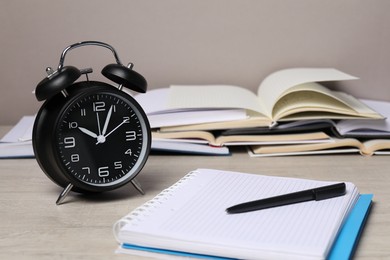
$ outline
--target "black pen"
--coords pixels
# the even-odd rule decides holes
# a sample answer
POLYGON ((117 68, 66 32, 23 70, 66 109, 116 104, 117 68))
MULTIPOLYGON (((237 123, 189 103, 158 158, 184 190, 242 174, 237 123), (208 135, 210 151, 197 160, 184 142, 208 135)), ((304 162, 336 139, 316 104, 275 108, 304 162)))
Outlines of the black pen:
POLYGON ((237 213, 241 213, 264 209, 273 207, 277 207, 287 205, 314 200, 318 201, 344 195, 346 191, 346 187, 345 183, 339 183, 331 185, 315 188, 277 196, 248 202, 232 206, 226 209, 227 213, 232 214, 237 213))

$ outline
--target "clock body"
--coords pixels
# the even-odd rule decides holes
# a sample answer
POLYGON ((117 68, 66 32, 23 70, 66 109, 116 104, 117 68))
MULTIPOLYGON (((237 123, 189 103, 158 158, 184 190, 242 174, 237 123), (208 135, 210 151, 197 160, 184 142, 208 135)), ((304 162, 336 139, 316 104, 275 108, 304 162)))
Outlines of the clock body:
POLYGON ((151 136, 150 127, 146 115, 138 103, 128 94, 104 82, 90 81, 82 81, 73 84, 66 89, 66 94, 59 93, 45 102, 37 114, 33 130, 33 147, 36 158, 41 168, 52 181, 62 187, 72 184, 72 190, 80 192, 101 192, 115 189, 131 181, 142 169, 148 158, 151 145, 151 136))

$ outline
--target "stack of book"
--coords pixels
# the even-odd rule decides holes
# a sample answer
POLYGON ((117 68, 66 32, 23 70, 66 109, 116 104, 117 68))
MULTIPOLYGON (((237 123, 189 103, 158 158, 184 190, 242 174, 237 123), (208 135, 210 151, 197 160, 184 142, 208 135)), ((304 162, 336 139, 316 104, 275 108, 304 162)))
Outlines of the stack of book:
POLYGON ((147 93, 136 95, 135 98, 145 110, 152 128, 153 141, 155 150, 208 154, 228 154, 230 146, 247 146, 252 156, 271 156, 309 154, 358 152, 364 155, 381 154, 390 154, 390 122, 387 118, 390 114, 390 102, 358 99, 344 92, 332 90, 318 82, 353 80, 357 78, 332 68, 293 68, 275 72, 264 79, 260 85, 256 94, 242 87, 222 85, 185 85, 151 90, 147 93))

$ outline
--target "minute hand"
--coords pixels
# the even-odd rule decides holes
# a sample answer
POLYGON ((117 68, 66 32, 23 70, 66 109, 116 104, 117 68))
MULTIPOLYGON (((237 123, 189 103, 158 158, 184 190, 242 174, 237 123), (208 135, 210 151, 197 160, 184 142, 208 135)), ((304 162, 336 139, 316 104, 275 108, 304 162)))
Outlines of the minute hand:
POLYGON ((111 106, 106 117, 106 118, 103 129, 102 134, 104 136, 107 130, 108 125, 111 117, 112 113, 113 106, 111 106))

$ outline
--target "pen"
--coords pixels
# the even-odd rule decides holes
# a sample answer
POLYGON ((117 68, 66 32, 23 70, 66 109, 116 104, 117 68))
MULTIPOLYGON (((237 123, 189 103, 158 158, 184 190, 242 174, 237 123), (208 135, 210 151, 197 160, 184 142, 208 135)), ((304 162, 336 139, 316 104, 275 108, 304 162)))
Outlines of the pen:
POLYGON ((247 202, 240 204, 232 206, 226 209, 227 213, 231 214, 248 212, 258 210, 274 207, 276 207, 298 203, 303 202, 314 200, 318 201, 344 195, 346 191, 346 187, 345 183, 339 183, 335 184, 306 190, 296 192, 263 199, 247 202))

